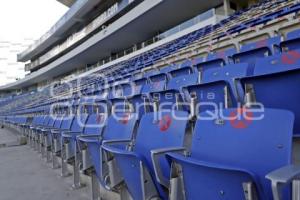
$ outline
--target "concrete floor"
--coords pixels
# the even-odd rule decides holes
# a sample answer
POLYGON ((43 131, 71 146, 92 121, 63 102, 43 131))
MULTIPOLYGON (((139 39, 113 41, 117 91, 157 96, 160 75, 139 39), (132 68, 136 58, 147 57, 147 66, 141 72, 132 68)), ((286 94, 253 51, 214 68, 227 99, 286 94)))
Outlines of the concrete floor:
MULTIPOLYGON (((75 191, 71 189, 72 177, 68 178, 61 178, 59 175, 59 170, 52 170, 48 164, 47 164, 41 159, 39 154, 34 151, 28 146, 13 146, 11 147, 0 147, 0 200, 89 200, 91 196, 88 188, 86 187, 75 191)), ((12 131, 5 129, 0 129, 0 144, 7 143, 12 143, 16 142, 18 138, 12 131)))

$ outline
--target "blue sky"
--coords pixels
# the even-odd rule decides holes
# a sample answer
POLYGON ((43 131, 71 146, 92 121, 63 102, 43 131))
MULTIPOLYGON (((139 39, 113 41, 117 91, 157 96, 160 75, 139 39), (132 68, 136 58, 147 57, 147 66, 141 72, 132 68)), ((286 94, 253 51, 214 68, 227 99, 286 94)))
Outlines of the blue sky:
POLYGON ((49 30, 62 15, 69 9, 55 0, 5 0, 0 3, 0 69, 0 85, 4 85, 11 82, 14 82, 16 78, 22 78, 25 76, 24 67, 24 63, 17 63, 16 55, 26 49, 31 44, 49 30))

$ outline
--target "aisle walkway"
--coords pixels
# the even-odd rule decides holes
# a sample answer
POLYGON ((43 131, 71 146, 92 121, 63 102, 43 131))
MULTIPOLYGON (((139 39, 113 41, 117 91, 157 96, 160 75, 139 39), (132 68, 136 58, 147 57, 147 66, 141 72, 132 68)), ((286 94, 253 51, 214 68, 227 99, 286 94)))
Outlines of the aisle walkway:
MULTIPOLYGON (((88 189, 84 188, 80 190, 73 191, 70 187, 72 181, 71 177, 66 179, 59 176, 59 171, 52 170, 49 165, 42 160, 37 153, 32 150, 29 146, 17 146, 15 147, 4 147, 0 148, 0 200, 73 200, 90 200, 90 195, 88 189)), ((17 141, 17 136, 13 134, 7 129, 0 129, 0 143, 17 141)))

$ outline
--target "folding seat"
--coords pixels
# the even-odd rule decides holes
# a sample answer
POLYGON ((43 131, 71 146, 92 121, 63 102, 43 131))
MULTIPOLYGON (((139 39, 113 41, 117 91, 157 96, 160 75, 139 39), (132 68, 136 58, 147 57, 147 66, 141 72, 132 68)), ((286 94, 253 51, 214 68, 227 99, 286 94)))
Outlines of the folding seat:
POLYGON ((27 129, 29 125, 30 126, 29 124, 30 120, 30 117, 24 116, 23 116, 21 121, 19 125, 21 132, 27 137, 28 137, 28 133, 27 129))
POLYGON ((233 59, 235 63, 247 63, 249 64, 249 68, 248 75, 252 75, 253 73, 255 63, 256 59, 265 57, 278 53, 280 49, 279 47, 281 40, 281 36, 277 36, 275 37, 244 45, 241 46, 241 49, 239 53, 233 55, 233 59))
POLYGON ((169 73, 171 76, 171 78, 174 78, 180 76, 187 75, 193 73, 193 68, 190 66, 184 66, 186 67, 182 67, 178 69, 175 69, 169 72, 169 73))
POLYGON ((144 72, 143 77, 147 78, 151 76, 154 76, 160 73, 159 70, 154 69, 149 71, 144 72))
POLYGON ((237 53, 236 49, 234 48, 230 48, 228 49, 215 52, 212 52, 208 54, 207 61, 214 61, 217 65, 221 65, 221 66, 225 64, 224 61, 229 64, 230 63, 232 63, 232 56, 237 53))
MULTIPOLYGON (((102 148, 105 153, 112 154, 115 161, 121 177, 125 182, 132 199, 149 199, 157 197, 163 199, 168 199, 163 187, 155 180, 154 175, 150 151, 154 149, 159 149, 162 155, 165 151, 178 151, 178 148, 172 149, 174 147, 183 146, 185 139, 185 132, 188 126, 188 121, 189 117, 188 112, 172 110, 165 110, 152 113, 147 113, 143 115, 139 124, 137 135, 130 149, 123 148, 127 145, 131 143, 131 141, 115 141, 106 139, 103 143, 102 148)), ((168 176, 167 171, 169 171, 169 167, 165 159, 161 158, 160 162, 162 165, 162 172, 167 178, 168 176)))
POLYGON ((158 74, 148 77, 149 83, 143 85, 142 89, 142 93, 146 94, 150 92, 156 91, 160 91, 164 90, 167 82, 167 75, 163 73, 162 74, 158 74))
POLYGON ((108 116, 108 114, 100 111, 102 110, 99 107, 95 106, 95 102, 92 103, 88 103, 86 106, 87 110, 92 107, 92 112, 87 111, 89 112, 82 134, 77 136, 76 140, 77 144, 76 149, 73 172, 73 188, 77 188, 81 187, 81 184, 79 176, 80 176, 80 170, 86 171, 92 168, 93 167, 91 159, 92 158, 96 159, 96 155, 91 155, 89 152, 94 153, 93 145, 86 145, 88 144, 84 141, 90 137, 92 139, 101 135, 105 126, 106 120, 108 116))
POLYGON ((193 58, 192 61, 192 65, 195 67, 201 63, 204 62, 204 58, 202 57, 195 57, 197 58, 193 58))
POLYGON ((188 110, 188 106, 184 105, 185 99, 185 95, 183 90, 181 89, 184 87, 197 84, 199 80, 199 74, 193 72, 191 67, 184 67, 186 68, 181 68, 170 72, 171 76, 170 80, 168 82, 165 90, 155 91, 151 92, 150 95, 151 99, 151 103, 156 104, 156 106, 160 106, 162 108, 166 109, 170 109, 173 107, 182 110, 188 110))
MULTIPOLYGON (((66 131, 70 131, 70 129, 72 125, 74 119, 74 115, 69 111, 65 111, 65 114, 63 114, 62 119, 61 125, 59 129, 51 129, 48 133, 51 139, 52 143, 51 142, 52 158, 53 168, 55 168, 59 165, 58 164, 57 156, 61 154, 62 140, 61 136, 62 132, 66 131)), ((62 176, 64 175, 63 173, 62 176)))
POLYGON ((194 61, 194 67, 197 71, 202 73, 203 72, 206 70, 213 68, 216 68, 221 67, 225 65, 225 60, 224 62, 223 58, 219 58, 215 59, 210 56, 208 56, 208 57, 205 61, 199 62, 196 63, 196 65, 194 61))
POLYGON ((128 84, 126 88, 127 92, 131 94, 132 95, 128 96, 124 95, 124 96, 127 100, 132 111, 133 112, 138 113, 139 116, 147 112, 150 112, 152 109, 149 98, 149 93, 156 91, 160 91, 164 89, 167 81, 166 74, 160 74, 149 77, 149 81, 145 78, 140 79, 133 81, 133 84, 128 84), (150 84, 149 82, 150 79, 150 84))
POLYGON ((38 150, 38 139, 36 131, 42 126, 45 119, 45 116, 43 115, 39 115, 35 117, 34 118, 30 127, 29 126, 30 131, 30 135, 31 145, 35 150, 38 150))
POLYGON ((44 139, 43 130, 45 130, 45 129, 50 127, 53 126, 54 122, 54 120, 51 115, 46 115, 44 119, 43 124, 35 128, 35 135, 37 139, 36 141, 38 146, 39 146, 39 151, 42 155, 43 158, 45 154, 44 147, 44 139))
POLYGON ((165 66, 160 69, 160 73, 167 73, 173 70, 178 69, 178 66, 174 64, 170 64, 172 65, 165 66))
POLYGON ((244 63, 240 64, 232 64, 225 67, 206 70, 203 74, 202 78, 199 84, 191 85, 185 88, 189 95, 187 99, 192 105, 197 104, 195 110, 191 110, 192 115, 202 112, 206 110, 214 110, 220 107, 226 107, 224 108, 233 107, 237 107, 239 103, 243 103, 241 97, 243 97, 241 85, 235 80, 238 78, 247 77, 248 64, 244 63))
POLYGON ((61 166, 62 171, 61 172, 62 176, 68 176, 67 164, 70 162, 74 164, 74 157, 77 152, 77 143, 76 138, 77 136, 82 134, 87 120, 88 119, 88 115, 86 111, 82 109, 77 109, 77 111, 74 117, 70 130, 65 131, 65 130, 61 131, 61 162, 62 168, 61 166))
POLYGON ((285 41, 281 42, 281 45, 280 43, 283 52, 288 52, 288 51, 300 49, 299 44, 300 46, 300 29, 296 30, 295 30, 288 33, 287 34, 285 41))
MULTIPOLYGON (((105 125, 104 131, 95 135, 82 135, 78 137, 78 140, 86 145, 91 159, 94 170, 93 178, 96 178, 100 184, 104 185, 106 171, 103 165, 104 159, 100 150, 103 140, 122 140, 131 141, 133 137, 136 124, 138 118, 137 114, 133 113, 125 112, 120 112, 116 113, 112 113, 107 119, 106 122, 101 122, 106 124, 105 125)), ((98 196, 97 191, 93 191, 93 197, 98 196)), ((110 179, 113 182, 118 181, 110 179)), ((93 180, 93 184, 97 183, 93 180)), ((117 180, 121 177, 116 177, 117 180)), ((93 185, 91 188, 95 188, 93 185)), ((104 118, 100 120, 105 120, 104 118)))
POLYGON ((240 79, 244 90, 245 98, 245 104, 250 104, 261 103, 265 107, 283 109, 290 110, 295 114, 296 122, 294 129, 295 136, 298 136, 300 133, 300 123, 298 123, 300 120, 300 108, 299 103, 300 96, 298 92, 298 84, 300 84, 300 51, 291 51, 279 55, 268 58, 262 59, 257 60, 256 67, 255 66, 254 76, 244 78, 240 79))
POLYGON ((46 134, 52 129, 59 129, 61 124, 61 120, 60 120, 59 116, 55 115, 50 115, 50 118, 48 123, 47 126, 43 127, 44 128, 39 129, 39 133, 41 138, 40 145, 41 143, 41 147, 42 157, 46 156, 46 159, 48 163, 50 160, 50 154, 49 154, 51 150, 51 142, 49 136, 46 134))
MULTIPOLYGON (((159 182, 165 182, 170 189, 170 193, 169 199, 187 199, 191 200, 206 199, 258 199, 262 200, 269 199, 278 199, 272 196, 272 185, 266 178, 269 173, 280 168, 291 164, 292 146, 292 140, 294 117, 292 113, 285 110, 269 109, 265 109, 260 112, 250 110, 252 109, 235 108, 231 109, 219 110, 213 115, 210 113, 201 113, 196 122, 192 139, 192 144, 190 149, 186 149, 176 153, 168 153, 166 157, 171 167, 171 175, 170 179, 157 173, 156 176, 159 182)), ((289 192, 290 186, 288 183, 285 187, 277 187, 281 189, 285 189, 280 199, 290 199, 289 192)), ((154 162, 156 172, 160 169, 159 163, 154 162)), ((152 156, 156 155, 156 151, 152 150, 152 156)))
POLYGON ((186 59, 188 60, 183 61, 180 65, 179 68, 191 67, 193 63, 191 62, 193 61, 186 59))

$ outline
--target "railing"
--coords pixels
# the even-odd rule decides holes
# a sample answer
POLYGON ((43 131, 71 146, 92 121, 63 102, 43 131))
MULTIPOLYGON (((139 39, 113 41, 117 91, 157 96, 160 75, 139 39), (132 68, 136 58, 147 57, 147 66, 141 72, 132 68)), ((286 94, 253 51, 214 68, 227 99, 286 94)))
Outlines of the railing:
MULTIPOLYGON (((169 30, 150 39, 139 44, 137 44, 125 50, 119 52, 112 56, 104 58, 90 68, 94 68, 112 61, 129 54, 136 51, 144 48, 160 40, 164 39, 181 31, 191 27, 212 17, 216 16, 216 10, 213 8, 175 27, 169 30)), ((101 23, 100 22, 103 17, 101 14, 99 17, 94 20, 89 24, 78 32, 75 33, 71 36, 63 43, 53 48, 48 52, 42 56, 30 63, 25 66, 26 71, 31 70, 47 61, 65 50, 73 45, 78 42, 99 27, 101 23)), ((114 8, 116 5, 114 4, 109 10, 114 8)), ((129 2, 132 3, 132 1, 129 2)))
MULTIPOLYGON (((70 36, 62 43, 54 47, 46 53, 35 60, 34 59, 35 64, 29 65, 31 66, 24 69, 27 69, 31 70, 33 69, 39 65, 43 64, 52 58, 56 56, 71 47, 75 44, 82 40, 84 38, 85 38, 97 29, 101 28, 104 24, 118 13, 133 3, 136 0, 122 0, 117 2, 110 7, 105 11, 86 26, 81 29, 80 31, 76 32, 70 36)), ((52 35, 57 29, 57 27, 64 23, 67 19, 63 20, 61 19, 50 31, 48 35, 52 35)), ((41 42, 46 40, 48 38, 44 38, 41 42)), ((102 27, 103 30, 106 27, 102 27)), ((32 47, 29 48, 32 50, 32 47)), ((75 5, 76 7, 79 5, 75 5)))
POLYGON ((107 57, 101 60, 91 67, 93 68, 98 67, 111 61, 115 60, 128 54, 144 48, 161 40, 176 34, 195 25, 200 23, 215 16, 216 16, 216 12, 215 8, 213 8, 201 14, 200 14, 193 18, 169 30, 150 39, 139 44, 137 44, 123 51, 118 52, 117 54, 113 56, 107 57))

